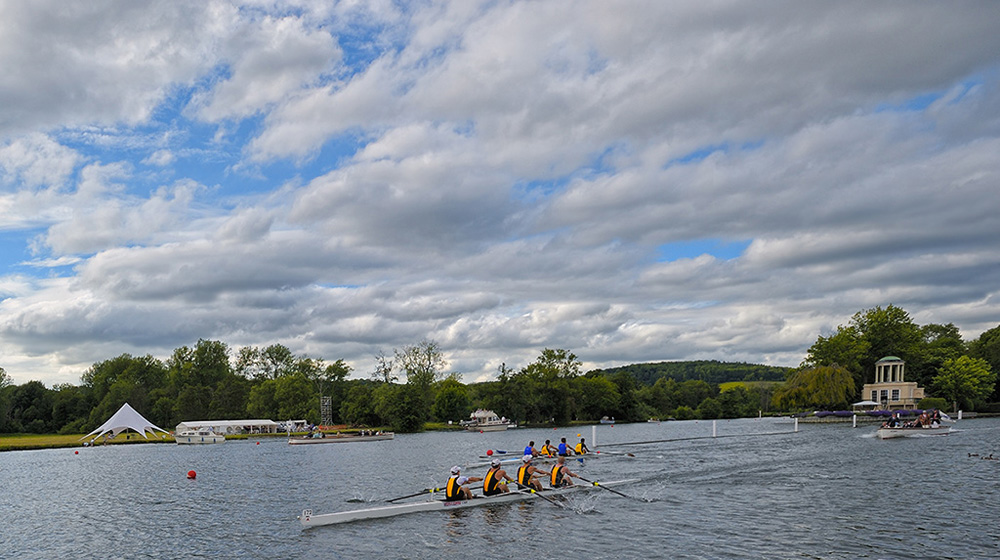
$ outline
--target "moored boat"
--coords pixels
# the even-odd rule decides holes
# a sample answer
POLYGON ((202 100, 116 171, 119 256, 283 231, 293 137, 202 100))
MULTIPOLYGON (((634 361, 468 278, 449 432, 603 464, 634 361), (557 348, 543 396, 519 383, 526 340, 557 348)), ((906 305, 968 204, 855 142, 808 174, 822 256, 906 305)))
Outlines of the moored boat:
POLYGON ((216 433, 210 429, 200 429, 198 430, 187 430, 177 433, 174 437, 177 444, 208 444, 221 443, 225 441, 225 435, 216 433))
POLYGON ((470 414, 470 420, 459 423, 469 431, 479 431, 483 432, 504 431, 508 429, 511 425, 510 421, 497 415, 491 410, 480 409, 470 414))
POLYGON ((545 490, 540 493, 515 490, 511 492, 488 497, 477 497, 471 500, 429 500, 411 503, 376 507, 325 514, 314 515, 311 510, 304 510, 298 518, 303 528, 338 524, 370 519, 391 517, 424 511, 451 510, 480 506, 532 500, 540 496, 551 497, 595 489, 599 486, 615 486, 638 482, 639 478, 589 484, 580 484, 575 486, 545 490))
POLYGON ((313 436, 309 436, 289 438, 288 443, 293 445, 312 444, 335 443, 368 442, 390 440, 394 439, 394 432, 381 432, 374 434, 367 435, 347 434, 338 434, 334 435, 328 434, 323 434, 319 437, 313 436))

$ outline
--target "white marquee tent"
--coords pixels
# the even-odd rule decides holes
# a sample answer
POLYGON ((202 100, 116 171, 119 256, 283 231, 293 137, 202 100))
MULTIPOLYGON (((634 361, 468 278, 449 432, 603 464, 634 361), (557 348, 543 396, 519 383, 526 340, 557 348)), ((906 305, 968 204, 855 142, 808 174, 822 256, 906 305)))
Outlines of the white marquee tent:
POLYGON ((147 431, 155 435, 155 429, 168 434, 168 432, 156 426, 147 420, 126 402, 114 415, 98 428, 80 439, 84 439, 91 436, 99 437, 109 432, 116 436, 123 431, 131 429, 141 434, 148 439, 146 433, 147 431))

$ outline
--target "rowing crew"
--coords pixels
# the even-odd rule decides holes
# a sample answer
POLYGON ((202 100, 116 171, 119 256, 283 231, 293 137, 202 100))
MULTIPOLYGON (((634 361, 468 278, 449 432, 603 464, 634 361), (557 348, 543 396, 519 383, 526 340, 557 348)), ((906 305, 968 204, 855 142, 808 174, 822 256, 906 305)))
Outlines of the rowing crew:
POLYGON ((588 453, 590 451, 585 442, 585 438, 581 438, 579 443, 575 447, 571 448, 567 443, 564 436, 558 445, 553 445, 550 440, 546 440, 540 451, 534 448, 535 442, 531 440, 524 450, 523 455, 530 455, 534 457, 543 456, 551 457, 556 456, 564 457, 576 454, 581 455, 588 453))
POLYGON ((541 482, 538 475, 543 474, 549 477, 550 485, 553 489, 575 485, 572 478, 578 478, 578 475, 569 470, 565 463, 565 458, 560 456, 551 471, 545 471, 531 464, 534 457, 530 454, 525 454, 522 459, 522 464, 518 469, 516 480, 510 477, 502 467, 502 462, 498 459, 493 459, 489 470, 483 478, 477 477, 468 477, 461 475, 461 468, 457 466, 452 467, 450 477, 445 488, 446 492, 446 500, 474 499, 468 484, 476 482, 483 482, 483 496, 491 496, 509 492, 506 482, 512 482, 523 488, 537 491, 543 489, 541 482))

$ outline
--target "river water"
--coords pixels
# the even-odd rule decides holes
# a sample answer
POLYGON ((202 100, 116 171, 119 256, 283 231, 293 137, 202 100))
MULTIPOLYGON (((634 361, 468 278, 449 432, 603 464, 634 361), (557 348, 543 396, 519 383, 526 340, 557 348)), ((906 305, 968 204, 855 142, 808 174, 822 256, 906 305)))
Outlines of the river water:
MULTIPOLYGON (((399 435, 391 442, 289 446, 283 438, 263 438, 206 446, 151 444, 0 453, 0 557, 6 558, 382 558, 768 558, 1000 558, 1000 463, 983 456, 1000 457, 1000 419, 962 420, 951 435, 881 441, 873 437, 874 426, 800 424, 796 434, 791 423, 770 419, 718 420, 714 439, 711 421, 668 422, 483 433, 432 433, 399 435), (575 441, 580 435, 610 451, 629 452, 636 457, 589 459, 570 468, 590 481, 641 477, 642 483, 615 488, 635 498, 629 500, 600 489, 574 495, 563 510, 545 501, 426 513, 303 530, 295 517, 307 508, 319 513, 359 508, 445 483, 450 465, 478 462, 487 449, 515 450, 534 440, 539 448, 545 439, 575 441), (186 478, 189 469, 198 472, 195 481, 186 478)), ((471 468, 465 474, 482 475, 486 468, 471 468)))

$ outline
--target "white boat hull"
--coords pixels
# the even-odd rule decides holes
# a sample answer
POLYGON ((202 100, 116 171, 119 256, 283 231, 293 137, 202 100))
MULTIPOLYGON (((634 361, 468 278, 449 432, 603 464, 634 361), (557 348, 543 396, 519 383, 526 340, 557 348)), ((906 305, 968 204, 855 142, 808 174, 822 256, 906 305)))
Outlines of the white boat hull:
POLYGON ((879 428, 877 431, 877 437, 880 439, 889 439, 903 437, 921 437, 933 435, 946 435, 951 432, 951 426, 940 426, 936 427, 922 427, 900 428, 879 428))
MULTIPOLYGON (((472 500, 457 500, 453 501, 431 500, 413 503, 384 506, 326 514, 314 515, 311 510, 305 510, 298 518, 303 528, 340 524, 363 520, 384 518, 426 511, 453 510, 479 506, 532 500, 539 497, 539 494, 525 491, 513 491, 490 497, 478 497, 472 500)), ((588 490, 596 490, 598 486, 589 484, 580 484, 571 487, 543 490, 542 495, 550 497, 588 490)), ((638 482, 639 478, 598 483, 602 486, 615 486, 638 482)))
POLYGON ((361 436, 355 435, 330 435, 320 438, 307 437, 295 438, 289 438, 288 443, 292 445, 338 443, 366 442, 390 440, 394 439, 394 432, 387 432, 382 434, 361 436))
POLYGON ((485 432, 506 431, 509 427, 509 425, 505 423, 501 424, 494 424, 472 425, 466 426, 466 430, 476 432, 485 432))
POLYGON ((225 439, 224 435, 212 433, 214 434, 202 435, 198 434, 192 435, 175 435, 175 440, 177 444, 182 444, 186 445, 223 443, 225 439))

